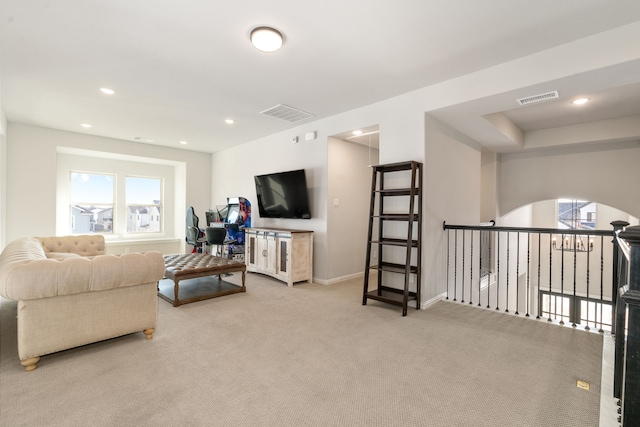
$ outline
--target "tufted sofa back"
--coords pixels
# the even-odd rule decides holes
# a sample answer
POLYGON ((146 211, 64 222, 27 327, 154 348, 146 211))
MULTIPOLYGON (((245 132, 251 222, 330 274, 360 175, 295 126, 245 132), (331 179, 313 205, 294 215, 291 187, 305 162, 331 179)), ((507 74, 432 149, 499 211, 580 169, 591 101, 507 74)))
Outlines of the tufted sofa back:
POLYGON ((104 236, 100 235, 79 235, 75 236, 44 237, 37 237, 44 249, 45 254, 54 253, 73 253, 82 256, 91 256, 104 255, 105 251, 105 243, 104 236))

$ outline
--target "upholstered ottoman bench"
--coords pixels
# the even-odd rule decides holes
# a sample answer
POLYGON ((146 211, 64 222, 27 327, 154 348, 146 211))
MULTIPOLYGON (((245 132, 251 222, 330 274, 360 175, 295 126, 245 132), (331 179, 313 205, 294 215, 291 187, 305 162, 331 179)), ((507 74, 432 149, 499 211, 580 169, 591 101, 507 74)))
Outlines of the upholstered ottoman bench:
POLYGON ((169 292, 163 292, 158 286, 158 296, 171 303, 175 308, 179 305, 240 292, 246 292, 245 282, 246 266, 243 262, 206 254, 191 253, 187 254, 165 255, 165 279, 173 280, 173 299, 169 292), (180 299, 180 280, 188 280, 208 277, 210 280, 204 280, 194 284, 199 287, 199 292, 189 297, 180 299), (221 275, 242 272, 242 285, 239 286, 223 281, 221 275), (212 281, 210 276, 218 276, 217 281, 212 281))

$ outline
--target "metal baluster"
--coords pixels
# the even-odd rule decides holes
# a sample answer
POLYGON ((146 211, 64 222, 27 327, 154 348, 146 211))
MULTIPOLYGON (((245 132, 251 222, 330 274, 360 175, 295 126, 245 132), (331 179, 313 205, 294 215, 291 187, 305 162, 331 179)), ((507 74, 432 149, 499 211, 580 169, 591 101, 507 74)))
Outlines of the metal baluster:
POLYGON ((446 266, 447 264, 446 279, 447 286, 446 293, 446 300, 449 300, 449 290, 450 284, 449 280, 450 266, 450 249, 451 251, 450 242, 450 229, 448 229, 447 232, 447 259, 446 266))
MULTIPOLYGON (((562 234, 561 257, 562 255, 561 266, 561 281, 560 304, 561 311, 560 316, 560 320, 559 324, 564 325, 563 315, 564 311, 563 312, 564 302, 564 264, 565 236, 566 235, 562 234)), ((556 316, 557 314, 557 302, 557 298, 554 298, 554 302, 556 302, 556 305, 554 309, 556 316)))
MULTIPOLYGON (((539 291, 541 287, 541 281, 540 283, 541 275, 541 247, 542 243, 541 238, 541 234, 539 231, 538 236, 538 262, 537 287, 539 291)), ((540 320, 540 313, 541 311, 539 297, 538 299, 538 303, 536 319, 540 320)), ((538 291, 538 295, 540 294, 538 291)))
POLYGON ((482 265, 483 255, 484 249, 486 245, 483 244, 483 233, 481 230, 479 233, 480 250, 479 261, 479 269, 480 271, 478 283, 478 304, 479 308, 481 305, 480 300, 481 302, 481 290, 482 286, 483 270, 482 265))
POLYGON ((510 232, 507 232, 507 260, 506 258, 507 265, 506 280, 507 278, 506 289, 506 308, 505 312, 509 313, 509 283, 510 279, 509 275, 510 265, 510 232))
MULTIPOLYGON (((552 243, 553 239, 551 234, 550 236, 549 247, 549 301, 548 299, 549 307, 549 311, 548 309, 549 315, 548 322, 552 322, 551 313, 551 309, 552 287, 552 254, 553 256, 552 249, 552 243)), ((554 304, 555 302, 555 297, 554 299, 554 304)))
POLYGON ((472 229, 471 231, 471 242, 470 263, 470 277, 469 298, 469 304, 472 305, 472 297, 473 291, 472 293, 473 281, 473 265, 474 233, 472 229))
POLYGON ((576 276, 577 270, 577 235, 574 235, 573 248, 574 255, 573 274, 573 303, 572 324, 573 329, 577 326, 576 321, 577 305, 576 292, 577 280, 576 276))
POLYGON ((458 230, 456 228, 454 235, 454 241, 455 239, 454 246, 454 297, 453 301, 457 301, 457 258, 458 252, 457 248, 458 244, 457 232, 458 230))
POLYGON ((487 279, 488 283, 487 292, 487 307, 485 308, 490 308, 490 291, 491 277, 492 253, 491 248, 492 250, 492 240, 493 234, 490 230, 488 233, 489 247, 489 274, 487 279))
POLYGON ((520 255, 519 257, 520 249, 520 232, 518 232, 517 235, 517 239, 516 244, 517 242, 516 261, 516 308, 515 315, 519 315, 519 281, 520 259, 520 255))
POLYGON ((586 282, 586 305, 587 309, 585 331, 590 331, 589 322, 589 299, 590 293, 589 289, 590 285, 590 252, 591 248, 590 241, 590 237, 588 234, 587 239, 587 254, 586 259, 587 257, 586 282))
POLYGON ((465 269, 466 247, 466 232, 467 231, 463 230, 462 237, 463 237, 462 254, 462 277, 461 302, 464 303, 465 277, 465 269))
MULTIPOLYGON (((600 259, 601 263, 600 276, 600 300, 603 301, 603 288, 604 284, 603 280, 604 266, 604 258, 603 256, 604 252, 603 248, 604 240, 604 236, 600 236, 601 243, 600 248, 600 259)), ((600 305, 600 327, 598 332, 603 333, 604 331, 602 325, 602 308, 603 310, 602 303, 600 305)))
POLYGON ((497 262, 497 274, 496 279, 497 277, 496 290, 497 288, 496 295, 496 310, 499 310, 499 301, 500 273, 500 232, 497 232, 497 254, 496 258, 497 262))
POLYGON ((530 233, 527 233, 527 273, 526 296, 526 312, 525 317, 530 317, 529 313, 530 295, 530 233))

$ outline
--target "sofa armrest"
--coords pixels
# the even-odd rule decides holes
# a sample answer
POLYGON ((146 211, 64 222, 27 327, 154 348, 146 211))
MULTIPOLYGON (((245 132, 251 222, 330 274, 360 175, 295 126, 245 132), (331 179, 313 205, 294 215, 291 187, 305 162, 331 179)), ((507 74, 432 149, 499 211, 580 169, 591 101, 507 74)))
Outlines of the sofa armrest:
POLYGON ((90 258, 57 258, 10 262, 2 266, 0 270, 0 294, 4 297, 15 300, 24 300, 105 290, 114 288, 139 285, 144 283, 155 282, 163 278, 164 274, 164 258, 160 252, 148 252, 144 253, 130 253, 119 255, 101 255, 90 258))

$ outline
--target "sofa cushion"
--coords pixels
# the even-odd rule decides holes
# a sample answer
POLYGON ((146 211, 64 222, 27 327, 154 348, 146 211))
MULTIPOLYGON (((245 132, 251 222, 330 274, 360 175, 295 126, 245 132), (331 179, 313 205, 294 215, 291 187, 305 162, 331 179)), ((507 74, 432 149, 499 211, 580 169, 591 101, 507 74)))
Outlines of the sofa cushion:
POLYGON ((45 253, 47 259, 59 259, 74 258, 78 258, 82 256, 74 253, 54 252, 47 252, 49 253, 45 253))

